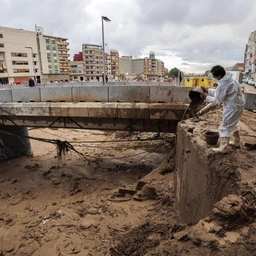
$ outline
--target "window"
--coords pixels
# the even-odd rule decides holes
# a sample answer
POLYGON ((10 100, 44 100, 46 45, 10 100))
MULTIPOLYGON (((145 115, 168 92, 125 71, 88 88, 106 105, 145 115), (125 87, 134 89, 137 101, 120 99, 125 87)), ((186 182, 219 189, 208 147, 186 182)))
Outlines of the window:
POLYGON ((13 69, 13 73, 29 73, 29 69, 13 69))
POLYGON ((12 57, 27 57, 28 56, 27 53, 23 53, 13 52, 11 54, 12 57))
POLYGON ((0 33, 0 38, 3 38, 3 34, 0 33))
POLYGON ((28 61, 12 61, 12 65, 28 65, 28 61))
POLYGON ((4 44, 2 43, 0 43, 0 47, 3 48, 4 48, 4 44))

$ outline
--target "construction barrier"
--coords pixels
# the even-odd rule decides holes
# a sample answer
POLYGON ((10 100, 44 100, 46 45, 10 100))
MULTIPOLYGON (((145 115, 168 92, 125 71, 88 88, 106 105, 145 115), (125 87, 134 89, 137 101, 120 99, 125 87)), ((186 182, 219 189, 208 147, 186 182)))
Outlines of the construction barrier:
POLYGON ((187 87, 204 86, 205 87, 215 87, 216 85, 216 83, 210 78, 205 77, 201 77, 199 78, 185 78, 184 81, 184 85, 187 87))
POLYGON ((193 87, 197 86, 197 79, 195 78, 185 78, 184 81, 184 85, 188 87, 193 87))
POLYGON ((211 78, 197 78, 197 86, 211 87, 215 87, 215 83, 216 84, 211 78))

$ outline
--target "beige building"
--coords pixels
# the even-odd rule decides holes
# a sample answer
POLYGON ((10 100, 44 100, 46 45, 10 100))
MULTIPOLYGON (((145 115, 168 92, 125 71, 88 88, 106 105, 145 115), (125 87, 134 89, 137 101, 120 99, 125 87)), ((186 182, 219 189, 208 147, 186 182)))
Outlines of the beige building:
POLYGON ((80 82, 85 80, 84 73, 84 68, 83 61, 71 61, 70 64, 71 69, 70 72, 70 81, 75 81, 80 82))
POLYGON ((102 48, 102 46, 101 45, 89 44, 83 44, 82 47, 83 59, 84 71, 84 75, 87 81, 98 81, 102 80, 103 68, 102 48))
POLYGON ((107 77, 106 79, 108 80, 111 79, 112 81, 111 66, 111 55, 110 55, 106 53, 105 54, 105 73, 107 77))
POLYGON ((111 49, 110 51, 111 65, 111 78, 114 80, 118 80, 120 75, 119 64, 119 52, 116 50, 111 49))
MULTIPOLYGON (((103 71, 104 73, 103 66, 103 50, 101 45, 89 44, 83 44, 82 47, 82 52, 84 68, 84 75, 86 80, 89 81, 102 81, 103 71)), ((119 79, 119 52, 116 50, 110 50, 110 54, 106 53, 104 54, 105 60, 105 73, 108 79, 108 80, 119 79)), ((76 57, 79 58, 79 54, 77 54, 76 57)))
POLYGON ((36 32, 21 30, 23 29, 17 29, 2 27, 0 27, 0 83, 5 84, 27 84, 29 77, 33 78, 35 75, 40 81, 40 72, 39 59, 37 45, 36 32))
POLYGON ((155 54, 152 52, 150 52, 150 57, 148 58, 132 59, 132 56, 124 56, 120 58, 120 75, 122 79, 129 80, 135 80, 133 79, 142 80, 157 80, 165 75, 167 70, 164 66, 164 62, 155 58, 155 54))
POLYGON ((69 79, 70 70, 68 40, 65 38, 43 35, 43 31, 41 27, 36 27, 36 32, 12 28, 0 27, 0 82, 6 84, 19 83, 27 84, 29 77, 34 78, 38 82, 60 81, 60 80, 64 81, 69 79))

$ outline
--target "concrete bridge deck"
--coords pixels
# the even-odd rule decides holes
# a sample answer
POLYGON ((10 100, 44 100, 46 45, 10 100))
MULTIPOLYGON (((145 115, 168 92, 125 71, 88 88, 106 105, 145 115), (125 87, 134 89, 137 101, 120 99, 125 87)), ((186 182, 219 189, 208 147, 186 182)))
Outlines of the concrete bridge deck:
MULTIPOLYGON (((181 120, 188 106, 187 104, 169 103, 162 104, 158 103, 115 103, 111 102, 99 103, 92 102, 64 103, 45 103, 40 102, 36 103, 0 103, 0 125, 11 125, 33 127, 71 128, 90 129, 99 129, 145 131, 175 132, 177 123, 181 120)), ((189 110, 186 115, 189 115, 189 110)))
POLYGON ((105 86, 96 84, 83 86, 79 84, 65 84, 61 85, 44 85, 33 87, 23 87, 5 88, 0 91, 0 125, 14 125, 21 126, 67 128, 101 129, 122 130, 151 131, 174 132, 177 124, 182 118, 187 107, 190 101, 188 96, 188 92, 191 88, 160 85, 112 85, 105 86))
MULTIPOLYGON (((109 84, 104 86, 98 83, 65 83, 63 84, 48 84, 32 87, 17 86, 13 87, 8 86, 0 89, 0 125, 8 125, 40 127, 71 128, 98 129, 151 131, 174 132, 177 124, 183 117, 188 118, 190 114, 187 108, 190 101, 188 94, 192 87, 185 87, 173 86, 167 83, 133 83, 119 85, 119 83, 109 84)), ((256 94, 247 94, 246 95, 248 101, 246 109, 255 109, 255 98, 256 94)))

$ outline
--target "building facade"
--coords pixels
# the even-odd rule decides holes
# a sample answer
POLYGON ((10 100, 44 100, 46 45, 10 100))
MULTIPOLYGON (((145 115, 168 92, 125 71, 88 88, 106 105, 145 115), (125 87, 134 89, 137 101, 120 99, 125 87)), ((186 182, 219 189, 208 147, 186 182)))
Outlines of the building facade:
POLYGON ((42 28, 36 27, 36 32, 12 28, 0 27, 0 83, 5 84, 27 84, 29 78, 33 78, 38 83, 45 83, 51 81, 69 80, 70 68, 68 41, 66 38, 57 37, 44 35, 42 28))
MULTIPOLYGON (((41 27, 35 26, 35 32, 18 29, 0 27, 0 83, 5 84, 27 84, 29 78, 33 78, 37 83, 60 82, 72 80, 79 81, 102 81, 103 74, 104 70, 103 65, 103 49, 102 45, 90 44, 82 44, 82 51, 75 55, 71 65, 69 58, 69 43, 67 38, 45 35, 41 27)), ((155 53, 150 51, 149 58, 142 58, 132 59, 132 56, 120 57, 117 50, 111 49, 109 53, 104 53, 105 73, 110 81, 116 80, 156 80, 164 76, 166 70, 162 61, 155 58, 155 53)))
POLYGON ((37 47, 36 32, 21 30, 23 29, 17 29, 2 27, 0 27, 0 83, 5 84, 24 84, 28 83, 28 79, 36 77, 36 79, 40 81, 40 71, 38 49, 37 47))
POLYGON ((126 80, 135 80, 133 79, 140 80, 149 81, 154 80, 158 80, 161 78, 163 78, 168 71, 164 66, 164 62, 155 58, 155 56, 154 52, 150 52, 149 58, 144 58, 132 59, 132 56, 122 56, 120 59, 120 77, 126 80))
POLYGON ((102 80, 103 68, 103 64, 102 47, 101 45, 89 44, 83 44, 82 47, 83 58, 84 72, 85 79, 88 81, 98 81, 102 80))
POLYGON ((250 34, 247 45, 246 44, 245 53, 244 61, 245 67, 245 72, 247 75, 247 77, 252 78, 255 80, 256 80, 255 66, 256 66, 256 31, 255 31, 250 34))
MULTIPOLYGON (((84 76, 86 81, 102 81, 103 73, 104 72, 103 67, 103 50, 101 45, 89 44, 83 44, 82 47, 82 52, 77 53, 79 54, 74 54, 74 61, 83 60, 84 70, 84 76)), ((105 60, 105 73, 107 77, 108 81, 109 80, 119 79, 119 52, 116 50, 110 50, 110 54, 106 53, 104 54, 105 60)))
POLYGON ((71 70, 70 68, 70 73, 69 80, 72 81, 80 82, 85 81, 84 70, 84 68, 83 61, 71 61, 70 64, 71 70))
POLYGON ((69 81, 70 69, 69 50, 68 46, 69 44, 67 38, 56 37, 54 36, 44 35, 40 29, 37 33, 37 40, 40 56, 41 66, 41 70, 42 82, 65 81, 69 81))
POLYGON ((118 80, 120 75, 119 65, 120 67, 119 60, 119 52, 117 50, 111 49, 110 51, 111 67, 111 78, 114 80, 118 80))

